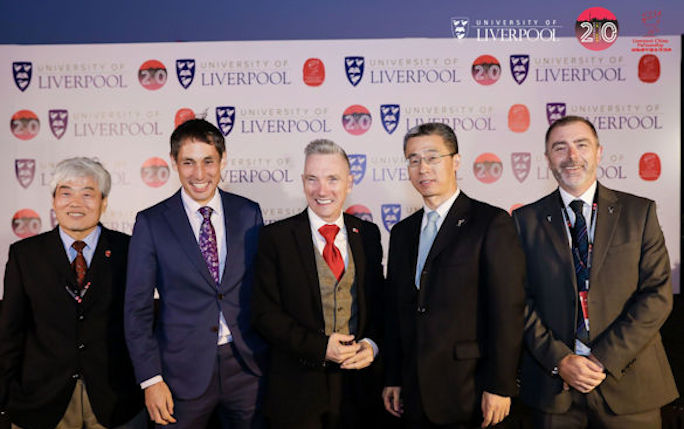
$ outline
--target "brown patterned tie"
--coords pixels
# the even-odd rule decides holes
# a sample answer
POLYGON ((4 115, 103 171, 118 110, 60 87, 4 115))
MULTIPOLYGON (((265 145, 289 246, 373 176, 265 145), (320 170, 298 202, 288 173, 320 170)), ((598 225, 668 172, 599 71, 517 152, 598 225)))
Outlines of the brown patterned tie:
POLYGON ((87 269, 87 264, 85 258, 83 254, 83 250, 86 245, 83 241, 78 240, 73 243, 72 246, 77 252, 77 256, 75 258, 72 263, 72 267, 75 273, 79 289, 82 289, 87 269))

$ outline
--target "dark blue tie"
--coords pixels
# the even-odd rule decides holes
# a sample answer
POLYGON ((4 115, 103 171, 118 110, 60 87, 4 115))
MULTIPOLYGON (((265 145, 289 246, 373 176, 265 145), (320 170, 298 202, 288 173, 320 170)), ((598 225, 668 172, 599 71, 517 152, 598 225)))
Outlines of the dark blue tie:
MULTIPOLYGON (((571 230, 573 253, 578 292, 588 292, 588 282, 590 273, 588 266, 588 252, 589 246, 587 226, 582 210, 584 202, 580 200, 574 200, 569 204, 575 215, 575 222, 574 226, 571 230)), ((587 329, 584 321, 584 317, 578 296, 578 315, 577 338, 584 343, 588 343, 589 338, 587 329)))

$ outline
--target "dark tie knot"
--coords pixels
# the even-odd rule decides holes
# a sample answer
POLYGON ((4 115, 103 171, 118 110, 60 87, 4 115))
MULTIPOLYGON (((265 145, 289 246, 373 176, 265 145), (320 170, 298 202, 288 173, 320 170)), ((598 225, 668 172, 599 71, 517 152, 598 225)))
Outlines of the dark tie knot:
POLYGON ((208 206, 204 206, 199 209, 199 211, 200 213, 204 219, 205 220, 209 220, 213 211, 214 210, 210 207, 208 206))
POLYGON ((583 212, 582 212, 584 204, 582 200, 573 200, 570 204, 570 206, 574 213, 578 216, 583 216, 583 212))
POLYGON ((72 242, 72 248, 74 248, 78 253, 82 253, 82 252, 86 245, 86 243, 80 240, 79 240, 72 242))
POLYGON ((336 225, 332 224, 326 224, 319 228, 319 230, 318 230, 324 238, 328 243, 333 243, 336 236, 339 231, 340 228, 336 225))

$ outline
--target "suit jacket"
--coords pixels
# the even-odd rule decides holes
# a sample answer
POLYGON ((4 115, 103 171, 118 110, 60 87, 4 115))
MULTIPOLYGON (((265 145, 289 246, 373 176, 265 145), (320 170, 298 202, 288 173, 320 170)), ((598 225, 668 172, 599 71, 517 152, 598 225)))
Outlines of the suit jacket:
POLYGON ((135 381, 124 338, 123 317, 123 303, 127 254, 129 239, 127 235, 103 227, 85 281, 92 283, 79 305, 65 288, 65 284, 74 288, 76 280, 57 228, 45 233, 25 239, 11 245, 5 274, 3 307, 0 317, 0 402, 7 408, 14 423, 26 429, 55 427, 64 414, 78 378, 84 379, 92 407, 99 423, 107 427, 118 426, 131 419, 142 407, 142 395, 135 381))
MULTIPOLYGON (((606 368, 607 377, 598 388, 611 410, 618 414, 639 412, 659 407, 677 398, 677 392, 658 330, 666 319, 672 307, 672 293, 670 279, 670 265, 662 233, 659 226, 653 201, 609 189, 598 184, 598 204, 588 298, 590 325, 590 346, 593 353, 606 368)), ((577 311, 577 288, 572 255, 562 214, 560 194, 557 190, 538 201, 514 211, 514 217, 527 258, 527 297, 525 339, 526 346, 521 367, 521 399, 530 405, 547 412, 566 412, 571 404, 571 393, 562 389, 562 378, 551 373, 562 357, 574 352, 577 311)))
MULTIPOLYGON (((315 416, 327 410, 330 403, 326 370, 335 370, 324 360, 328 339, 324 331, 325 326, 315 256, 317 250, 314 246, 307 210, 300 214, 266 226, 261 234, 256 263, 256 274, 253 301, 253 324, 271 346, 270 372, 267 378, 266 401, 266 413, 276 420, 295 420, 308 416, 315 416)), ((377 342, 380 307, 379 296, 382 292, 382 277, 380 234, 376 225, 345 214, 344 221, 356 271, 358 322, 357 340, 367 337, 377 342)), ((360 371, 346 372, 357 379, 370 382, 374 364, 360 371)), ((359 384, 354 387, 358 394, 365 394, 367 385, 359 384)))
POLYGON ((222 311, 232 335, 234 345, 245 364, 255 375, 261 375, 261 360, 266 347, 250 325, 249 305, 252 283, 252 265, 262 221, 259 205, 251 200, 219 190, 223 206, 227 246, 227 253, 223 275, 218 287, 213 279, 202 255, 182 202, 180 192, 152 207, 138 213, 130 245, 125 317, 126 337, 139 383, 157 375, 162 376, 176 398, 191 399, 200 396, 209 385, 217 354, 219 310, 222 311), (154 320, 153 292, 156 287, 159 294, 158 320, 154 320))
POLYGON ((481 423, 480 399, 483 391, 508 396, 516 395, 516 375, 522 338, 524 299, 523 293, 524 259, 511 219, 505 211, 472 199, 461 192, 444 219, 427 257, 419 291, 415 285, 415 273, 423 209, 418 211, 394 226, 391 232, 387 280, 388 313, 385 344, 386 386, 401 386, 406 411, 409 415, 423 412, 430 421, 437 424, 461 422, 481 423), (422 401, 422 410, 417 407, 422 401))

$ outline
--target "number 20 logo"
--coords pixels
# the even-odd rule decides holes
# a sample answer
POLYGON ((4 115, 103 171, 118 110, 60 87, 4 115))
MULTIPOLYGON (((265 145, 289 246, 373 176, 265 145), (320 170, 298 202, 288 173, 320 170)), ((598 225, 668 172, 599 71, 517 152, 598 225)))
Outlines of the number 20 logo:
POLYGON ((575 27, 576 36, 579 42, 586 48, 594 51, 598 51, 606 49, 612 45, 618 38, 618 23, 617 19, 613 13, 607 9, 600 7, 593 7, 585 10, 578 16, 575 27))
POLYGON ((474 60, 471 70, 472 76, 476 82, 482 85, 491 85, 498 81, 501 74, 501 67, 499 61, 494 57, 490 55, 483 55, 474 60))
POLYGON ((138 73, 138 78, 141 85, 148 90, 156 90, 164 86, 167 80, 167 70, 162 62, 155 60, 149 60, 144 63, 141 66, 138 73))

